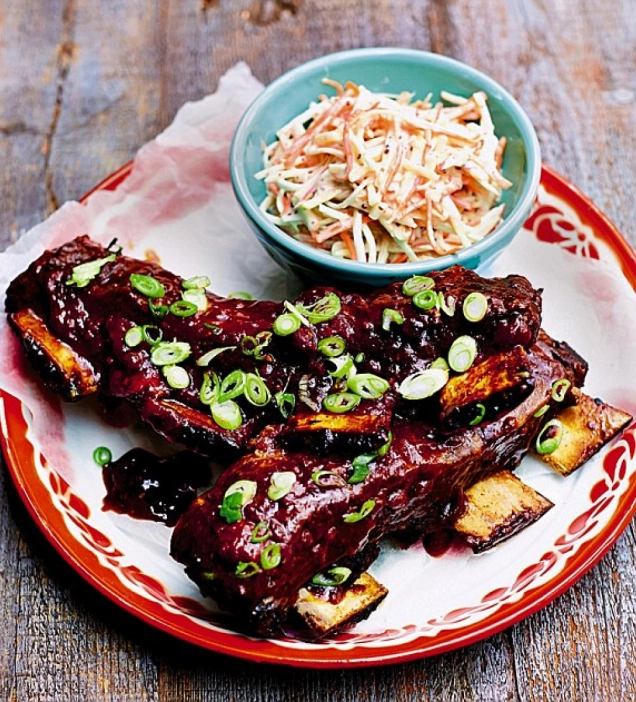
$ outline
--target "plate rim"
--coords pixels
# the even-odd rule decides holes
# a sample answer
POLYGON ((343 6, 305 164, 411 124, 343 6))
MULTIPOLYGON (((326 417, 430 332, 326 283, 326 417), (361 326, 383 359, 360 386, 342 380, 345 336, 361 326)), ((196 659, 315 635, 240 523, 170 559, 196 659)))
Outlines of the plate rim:
MULTIPOLYGON (((88 583, 115 604, 152 627, 207 650, 251 661, 307 668, 335 669, 379 666, 411 661, 438 655, 476 643, 509 627, 548 605, 573 585, 609 551, 636 513, 636 473, 634 473, 613 514, 597 535, 579 547, 556 576, 542 584, 524 592, 518 600, 504 604, 492 614, 459 630, 446 630, 433 637, 417 636, 405 642, 383 648, 354 647, 321 649, 283 647, 267 639, 257 639, 205 628, 187 617, 180 621, 157 602, 135 595, 136 601, 130 601, 130 591, 114 573, 100 565, 94 553, 71 534, 45 485, 39 480, 29 482, 28 473, 31 465, 35 468, 36 452, 28 437, 28 425, 22 413, 24 406, 17 398, 0 389, 0 443, 9 473, 20 497, 31 517, 58 554, 88 583)), ((590 198, 563 176, 544 164, 540 183, 573 206, 581 221, 609 246, 629 284, 636 290, 636 254, 616 226, 590 198)), ((132 172, 134 162, 130 161, 101 181, 80 200, 83 205, 95 192, 118 188, 132 172)))

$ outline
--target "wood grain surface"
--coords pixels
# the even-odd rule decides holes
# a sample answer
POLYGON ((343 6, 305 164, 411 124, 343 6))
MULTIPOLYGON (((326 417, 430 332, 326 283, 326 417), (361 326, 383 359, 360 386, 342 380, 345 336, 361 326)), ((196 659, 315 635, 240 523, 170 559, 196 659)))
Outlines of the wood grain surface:
MULTIPOLYGON (((494 76, 520 100, 536 126, 546 162, 581 188, 611 217, 632 244, 636 243, 636 4, 633 0, 272 0, 0 0, 0 247, 4 248, 68 199, 75 199, 134 155, 135 151, 167 125, 182 104, 215 90, 219 76, 240 59, 247 61, 258 78, 267 83, 294 65, 333 50, 364 46, 395 45, 431 50, 458 58, 494 76)), ((0 481, 0 700, 213 700, 264 701, 549 700, 636 700, 636 545, 632 525, 600 564, 554 603, 511 629, 469 648, 432 659, 384 668, 327 672, 293 670, 241 662, 197 650, 145 626, 104 599, 81 580, 51 548, 26 513, 3 468, 0 481)))

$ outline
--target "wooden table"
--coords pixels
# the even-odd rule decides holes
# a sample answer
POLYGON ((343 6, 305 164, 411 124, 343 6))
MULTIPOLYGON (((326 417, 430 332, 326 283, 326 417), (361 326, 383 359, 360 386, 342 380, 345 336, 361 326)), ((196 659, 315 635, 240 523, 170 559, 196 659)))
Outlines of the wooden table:
MULTIPOLYGON (((536 126, 546 161, 586 192, 616 223, 633 245, 636 241, 636 5, 633 0, 447 0, 107 0, 3 1, 0 7, 0 245, 6 246, 68 199, 76 199, 125 161, 170 122, 179 106, 215 90, 219 76, 239 59, 245 59, 264 83, 298 63, 333 50, 362 46, 395 45, 435 51, 461 59, 487 72, 519 98, 536 126)), ((470 648, 435 658, 393 667, 335 672, 303 671, 245 663, 193 649, 140 623, 101 597, 64 564, 30 520, 4 470, 0 472, 0 696, 1 700, 473 700, 630 700, 636 698, 636 587, 636 546, 631 526, 601 563, 552 605, 508 630, 470 648)))

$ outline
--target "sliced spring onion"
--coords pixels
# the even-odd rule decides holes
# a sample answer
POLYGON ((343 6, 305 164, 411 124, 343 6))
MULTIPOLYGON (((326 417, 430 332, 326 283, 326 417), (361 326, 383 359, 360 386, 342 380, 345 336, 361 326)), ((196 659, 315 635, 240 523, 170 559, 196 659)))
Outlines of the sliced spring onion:
POLYGON ((270 478, 270 485, 267 493, 269 498, 274 501, 280 500, 288 494, 291 490, 296 481, 296 475, 291 471, 284 471, 282 472, 274 472, 270 478))
POLYGON ((398 311, 394 309, 388 308, 384 308, 382 316, 382 323, 381 325, 383 330, 389 331, 392 323, 394 324, 401 325, 404 323, 404 318, 402 314, 398 311))
POLYGON ((210 279, 206 276, 194 276, 182 282, 182 286, 185 290, 200 289, 204 289, 210 285, 211 283, 210 279))
POLYGON ((413 304, 420 309, 427 310, 438 307, 438 298, 437 293, 433 290, 424 290, 413 295, 413 304))
POLYGON ((340 356, 344 353, 346 346, 345 340, 339 336, 330 336, 319 341, 317 346, 318 350, 325 356, 331 358, 340 356))
POLYGON ((222 328, 218 325, 205 322, 204 321, 203 326, 212 331, 213 334, 219 334, 222 332, 222 328))
POLYGON ((208 366, 210 362, 220 354, 226 351, 234 350, 238 347, 234 346, 227 346, 223 347, 219 347, 211 350, 207 352, 197 359, 196 365, 201 367, 208 366))
POLYGON ((361 398, 357 394, 346 392, 329 394, 323 401, 323 405, 328 411, 339 414, 347 412, 355 408, 359 403, 361 398))
POLYGON ((440 368, 444 370, 449 370, 449 366, 446 360, 442 357, 439 357, 433 361, 430 366, 430 368, 440 368))
POLYGON ((246 301, 253 300, 253 296, 249 292, 243 291, 237 291, 230 293, 227 297, 231 299, 248 300, 246 301))
POLYGON ((220 516, 228 523, 233 523, 242 520, 242 507, 247 504, 254 498, 257 489, 257 485, 255 481, 247 480, 239 480, 228 487, 224 494, 224 498, 220 507, 220 516))
POLYGON ((108 464, 112 461, 112 453, 110 449, 104 446, 100 446, 95 448, 93 452, 93 460, 98 466, 102 467, 108 464))
POLYGON ((202 579, 210 581, 216 580, 217 576, 214 572, 210 571, 205 571, 199 574, 202 579))
POLYGON ((448 354, 448 365, 455 371, 461 373, 469 369, 475 360, 477 353, 477 347, 475 339, 467 335, 457 337, 450 348, 448 354))
POLYGON ((191 289, 189 290, 185 290, 182 294, 182 299, 195 305, 198 311, 205 311, 208 306, 208 301, 206 293, 203 289, 191 289))
POLYGON ((168 312, 168 306, 163 304, 156 304, 151 297, 150 299, 149 297, 148 302, 149 309, 152 315, 158 319, 164 318, 168 312))
POLYGON ((221 383, 219 394, 219 402, 223 403, 224 401, 236 398, 244 392, 246 380, 246 375, 244 371, 238 369, 233 371, 225 377, 221 383))
POLYGON ((318 573, 311 580, 312 584, 323 587, 335 587, 344 584, 352 574, 351 569, 341 566, 336 566, 329 569, 324 573, 318 573))
POLYGON ((165 288, 161 282, 149 275, 135 274, 130 274, 130 280, 131 286, 136 290, 145 296, 151 298, 159 298, 165 296, 165 288))
POLYGON ((392 443, 393 439, 393 435, 391 430, 389 430, 388 435, 387 441, 378 449, 377 454, 380 457, 384 457, 388 452, 392 443))
POLYGON ((328 470, 318 470, 313 472, 311 478, 316 485, 322 488, 328 488, 346 486, 346 481, 336 472, 328 470))
POLYGON ((250 540, 251 543, 261 543, 267 541, 271 537, 272 533, 267 523, 262 521, 255 525, 250 540))
POLYGON ((443 388, 448 381, 449 375, 447 369, 431 367, 425 370, 417 372, 404 379, 397 389, 398 393, 408 400, 420 400, 431 396, 443 388))
POLYGON ((472 292, 464 300, 462 307, 463 316, 470 322, 477 322, 482 320, 486 315, 488 308, 488 299, 481 292, 472 292))
POLYGON ((311 324, 321 323, 329 320, 336 316, 341 310, 341 301, 335 293, 330 292, 314 304, 309 307, 301 307, 301 311, 306 317, 311 324))
POLYGON ((347 384, 348 389, 366 399, 379 399, 388 390, 389 384, 386 380, 376 375, 369 373, 359 373, 348 379, 347 384))
POLYGON ((553 383, 551 390, 551 395, 552 399, 556 402, 561 402, 565 399, 567 392, 571 385, 571 381, 565 378, 563 378, 553 383))
POLYGON ((469 422, 469 426, 475 426, 479 424, 483 419, 485 415, 486 411, 485 405, 481 403, 476 403, 475 408, 477 412, 476 416, 469 422))
POLYGON ((274 400, 282 416, 286 419, 293 413, 295 407, 296 399, 292 393, 286 393, 281 391, 276 393, 274 396, 274 400))
POLYGON ((258 342, 254 336, 246 335, 241 338, 240 344, 241 350, 244 355, 250 356, 254 355, 256 349, 258 345, 258 342))
POLYGON ((116 254, 114 253, 106 257, 85 262, 76 266, 72 269, 71 277, 66 281, 66 285, 75 285, 79 288, 84 287, 96 277, 98 276, 102 269, 106 264, 115 260, 116 254))
POLYGON ((436 282, 431 278, 427 276, 422 276, 416 275, 404 281, 402 289, 403 294, 407 296, 412 297, 418 293, 433 288, 436 282))
POLYGON ((184 299, 176 301, 169 306, 169 312, 175 316, 184 317, 188 317, 193 315, 197 313, 199 308, 196 304, 184 299))
POLYGON ((129 329, 128 329, 124 337, 124 342, 129 348, 133 348, 137 346, 142 343, 143 339, 143 335, 142 328, 138 326, 135 326, 129 329))
POLYGON ((560 445, 563 437, 563 425, 561 421, 557 419, 552 419, 546 423, 538 435, 535 443, 535 447, 538 454, 544 455, 553 453, 560 445))
POLYGON ((373 510, 375 506, 375 500, 371 499, 364 502, 359 512, 350 513, 344 516, 343 520, 347 523, 355 523, 367 517, 373 510))
POLYGON ((216 373, 205 372, 203 380, 199 393, 199 398, 202 404, 209 405, 217 401, 220 389, 220 382, 216 373))
POLYGON ((449 295, 450 296, 445 297, 443 293, 439 291, 438 296, 438 307, 448 316, 454 316, 456 308, 456 301, 454 297, 449 295))
POLYGON ((299 320, 301 324, 308 327, 311 326, 310 322, 304 315, 305 310, 301 305, 297 306, 286 300, 284 302, 284 307, 293 315, 299 320))
POLYGON ((165 342, 161 341, 153 346, 150 361, 157 366, 172 365, 180 363, 187 359, 191 354, 191 348, 189 343, 176 341, 170 342, 165 342))
POLYGON ((269 403, 271 399, 271 394, 262 378, 254 373, 246 373, 245 380, 244 394, 247 400, 252 404, 259 407, 263 406, 269 403))
POLYGON ((363 362, 365 357, 363 352, 359 352, 354 358, 355 363, 359 364, 363 362))
POLYGON ((260 568, 256 563, 252 562, 244 562, 240 561, 237 565, 235 575, 240 578, 247 578, 252 577, 261 572, 260 568))
POLYGON ((243 419, 241 411, 237 403, 230 399, 222 402, 216 401, 212 403, 210 407, 212 416, 215 422, 224 429, 233 431, 240 427, 243 423, 243 419))
POLYGON ((534 416, 532 417, 539 418, 546 414, 549 409, 549 405, 546 404, 538 410, 532 415, 534 416))
POLYGON ((143 325, 141 328, 144 341, 150 345, 153 346, 161 341, 163 337, 163 333, 161 329, 154 325, 143 325))
POLYGON ((186 389, 190 384, 190 377, 187 371, 182 366, 176 365, 164 365, 162 368, 162 372, 169 386, 175 389, 186 389))
POLYGON ((370 475, 370 470, 368 466, 376 457, 376 453, 366 453, 355 457, 352 462, 353 472, 347 482, 350 484, 357 484, 362 482, 370 475))
POLYGON ((349 354, 344 354, 337 357, 328 358, 329 364, 334 368, 328 373, 335 378, 340 378, 346 375, 354 368, 353 359, 349 354))
POLYGON ((270 570, 278 566, 281 562, 281 548, 279 544, 271 544, 265 547, 261 553, 260 560, 263 570, 270 570))
POLYGON ((275 319, 272 327, 275 334, 279 336, 287 336, 294 333, 300 328, 301 322, 296 316, 290 313, 285 313, 280 315, 275 319))

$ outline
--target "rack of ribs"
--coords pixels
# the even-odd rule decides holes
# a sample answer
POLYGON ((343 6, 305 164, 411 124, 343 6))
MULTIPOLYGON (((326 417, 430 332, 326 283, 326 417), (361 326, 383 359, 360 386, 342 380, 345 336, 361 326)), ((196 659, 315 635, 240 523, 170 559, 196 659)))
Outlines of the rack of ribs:
MULTIPOLYGON (((135 260, 82 236, 56 250, 45 253, 9 285, 6 304, 9 321, 45 384, 69 401, 97 392, 107 405, 124 404, 158 433, 226 466, 216 485, 194 500, 176 524, 170 551, 200 588, 241 617, 259 634, 274 634, 286 625, 301 589, 329 568, 351 584, 376 557, 380 538, 395 533, 423 534, 455 523, 466 511, 466 491, 490 475, 514 470, 540 434, 550 440, 550 423, 561 408, 578 404, 588 365, 566 343, 554 341, 541 330, 541 296, 523 276, 487 279, 458 266, 367 294, 345 293, 332 288, 307 289, 296 300, 279 302, 223 298, 204 290, 207 279, 183 280, 151 262, 135 260), (477 302, 477 314, 468 311, 477 302)), ((611 422, 597 434, 593 451, 614 435, 632 418, 616 409, 611 422)))

